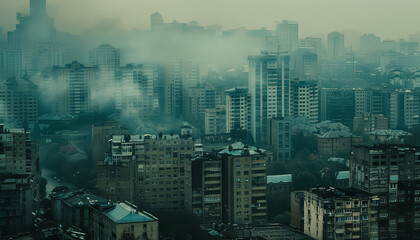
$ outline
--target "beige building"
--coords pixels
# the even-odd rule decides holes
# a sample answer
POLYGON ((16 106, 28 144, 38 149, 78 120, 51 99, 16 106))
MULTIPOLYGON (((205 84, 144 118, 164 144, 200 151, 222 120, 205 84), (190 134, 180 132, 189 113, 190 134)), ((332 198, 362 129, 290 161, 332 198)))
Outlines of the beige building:
POLYGON ((293 91, 293 116, 298 116, 306 118, 310 124, 314 124, 318 123, 318 110, 319 106, 318 101, 318 85, 316 81, 304 81, 294 80, 292 85, 293 91))
POLYGON ((304 192, 304 233, 309 236, 315 239, 378 239, 378 214, 379 198, 375 195, 369 193, 355 188, 344 188, 340 189, 328 188, 315 188, 304 192))
POLYGON ((91 214, 92 218, 91 223, 91 239, 96 240, 110 239, 121 240, 128 239, 155 240, 159 240, 159 226, 158 219, 152 215, 146 212, 137 210, 137 207, 127 202, 125 203, 111 204, 107 205, 95 206, 91 208, 91 214))
POLYGON ((226 132, 229 133, 233 130, 235 130, 238 128, 244 130, 250 130, 251 118, 251 111, 250 96, 248 92, 248 88, 244 87, 237 87, 227 90, 226 91, 226 132))
POLYGON ((224 150, 218 152, 221 156, 223 164, 222 171, 223 186, 222 203, 226 208, 226 212, 223 218, 224 222, 243 224, 247 223, 252 224, 261 224, 267 222, 267 201, 266 197, 267 183, 267 162, 272 161, 272 153, 265 150, 250 146, 246 146, 239 142, 227 146, 224 150))
POLYGON ((103 163, 98 163, 98 176, 97 181, 103 193, 109 192, 109 196, 119 197, 122 200, 132 200, 131 195, 134 199, 134 202, 142 205, 145 209, 160 210, 179 210, 184 209, 184 188, 185 166, 186 161, 192 157, 195 151, 194 140, 190 137, 191 131, 184 132, 185 126, 181 135, 164 135, 160 133, 156 135, 123 135, 113 136, 109 143, 110 147, 108 155, 103 163), (123 198, 122 192, 126 197, 123 198))
POLYGON ((218 106, 214 108, 205 109, 205 134, 208 135, 213 135, 222 134, 226 133, 226 111, 224 106, 218 106))

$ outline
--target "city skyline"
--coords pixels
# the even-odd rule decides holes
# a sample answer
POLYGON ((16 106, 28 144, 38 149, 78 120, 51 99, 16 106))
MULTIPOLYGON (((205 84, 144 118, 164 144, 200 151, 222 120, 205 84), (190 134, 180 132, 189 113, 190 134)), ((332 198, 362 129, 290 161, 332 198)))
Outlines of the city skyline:
MULTIPOLYGON (((328 33, 334 31, 350 32, 363 34, 368 33, 374 33, 385 39, 391 39, 406 38, 410 35, 420 31, 416 24, 416 11, 420 6, 420 2, 407 0, 399 1, 400 6, 404 6, 404 12, 396 13, 393 1, 389 0, 383 1, 375 0, 367 2, 359 0, 353 1, 341 1, 319 0, 313 1, 303 0, 290 2, 273 0, 266 0, 263 6, 259 2, 243 4, 240 0, 229 0, 221 9, 219 1, 168 0, 139 2, 135 0, 124 0, 115 5, 115 1, 105 0, 95 0, 83 1, 79 0, 73 1, 56 0, 48 3, 47 11, 50 16, 56 18, 56 26, 58 31, 79 34, 95 29, 99 32, 110 33, 108 31, 149 29, 150 23, 150 15, 157 10, 162 14, 166 23, 175 20, 181 22, 197 21, 202 26, 221 24, 224 30, 246 27, 248 29, 259 29, 263 27, 269 29, 274 29, 277 22, 284 20, 299 21, 299 32, 301 37, 312 36, 320 36, 325 38, 328 33), (254 11, 262 7, 264 11, 254 11), (253 18, 249 18, 251 8, 253 18), (376 17, 372 19, 372 13, 375 13, 376 17), (357 11, 357 18, 352 13, 357 11), (238 7, 241 3, 243 7, 238 7), (83 4, 83 8, 79 7, 83 4)), ((25 0, 8 1, 0 0, 0 21, 5 32, 12 30, 16 22, 16 12, 28 13, 29 9, 25 0)))

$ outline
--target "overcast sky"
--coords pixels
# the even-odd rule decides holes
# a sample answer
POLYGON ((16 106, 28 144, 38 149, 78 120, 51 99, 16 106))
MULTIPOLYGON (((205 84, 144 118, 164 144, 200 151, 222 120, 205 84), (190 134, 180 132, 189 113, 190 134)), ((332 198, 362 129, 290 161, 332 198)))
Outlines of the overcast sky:
MULTIPOLYGON (((150 15, 155 11, 159 11, 163 15, 165 23, 176 19, 180 22, 188 22, 195 19, 200 25, 206 25, 221 24, 225 30, 243 26, 252 29, 264 27, 271 29, 275 27, 275 22, 285 19, 298 21, 300 36, 316 35, 324 36, 329 32, 336 30, 357 30, 363 33, 375 33, 384 38, 405 38, 411 33, 420 32, 420 0, 48 0, 48 14, 56 19, 56 28, 61 32, 80 33, 95 27, 122 29, 148 29, 150 24, 150 15)), ((0 24, 6 31, 14 29, 16 22, 16 12, 29 12, 29 0, 0 0, 0 24)))

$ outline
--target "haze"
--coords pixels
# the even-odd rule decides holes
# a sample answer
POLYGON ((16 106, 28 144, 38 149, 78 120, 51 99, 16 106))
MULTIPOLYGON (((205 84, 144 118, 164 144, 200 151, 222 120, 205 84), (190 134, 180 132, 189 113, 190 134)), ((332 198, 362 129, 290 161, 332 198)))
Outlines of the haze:
MULTIPOLYGON (((392 0, 337 0, 298 0, 294 1, 276 0, 249 1, 237 0, 145 0, 71 0, 57 0, 48 2, 48 12, 50 16, 55 18, 57 30, 77 34, 81 33, 96 27, 106 26, 108 31, 120 29, 124 30, 139 29, 149 29, 150 14, 158 10, 163 16, 166 23, 175 20, 182 22, 196 21, 201 25, 221 24, 225 30, 244 26, 250 29, 258 29, 262 27, 274 28, 275 22, 284 19, 295 20, 299 22, 299 29, 301 36, 316 35, 323 36, 332 31, 358 30, 362 33, 374 33, 384 38, 399 38, 408 37, 409 33, 419 32, 420 15, 417 13, 420 8, 420 1, 406 0, 398 0, 398 7, 394 6, 397 2, 392 0)), ((12 30, 17 22, 15 16, 16 12, 29 12, 27 0, 0 0, 0 21, 6 31, 12 30)))

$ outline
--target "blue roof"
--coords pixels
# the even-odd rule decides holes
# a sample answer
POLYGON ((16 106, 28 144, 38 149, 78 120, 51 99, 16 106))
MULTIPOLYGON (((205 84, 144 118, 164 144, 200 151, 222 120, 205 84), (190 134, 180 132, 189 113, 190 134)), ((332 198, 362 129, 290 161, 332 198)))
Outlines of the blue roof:
POLYGON ((139 212, 135 209, 124 203, 120 203, 115 205, 115 207, 111 209, 104 212, 104 214, 116 223, 132 223, 145 222, 156 221, 156 219, 143 213, 139 212))
POLYGON ((272 183, 278 183, 282 182, 287 183, 291 183, 292 181, 292 174, 285 174, 283 175, 268 175, 267 178, 267 184, 272 183))

